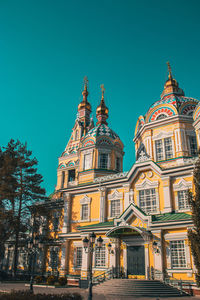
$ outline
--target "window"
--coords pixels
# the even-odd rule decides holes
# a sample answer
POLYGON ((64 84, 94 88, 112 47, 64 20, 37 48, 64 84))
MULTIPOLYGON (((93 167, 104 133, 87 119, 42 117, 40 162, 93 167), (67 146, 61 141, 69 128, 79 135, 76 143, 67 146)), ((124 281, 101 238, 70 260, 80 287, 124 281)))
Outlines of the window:
POLYGON ((61 189, 62 188, 64 187, 65 177, 65 171, 62 171, 61 185, 61 189))
POLYGON ((140 190, 139 193, 139 204, 140 208, 144 210, 147 213, 151 212, 155 212, 157 211, 156 194, 155 188, 151 188, 151 189, 140 190))
POLYGON ((189 136, 190 151, 190 154, 193 156, 197 155, 197 144, 196 137, 194 136, 189 136))
POLYGON ((111 203, 111 217, 116 217, 120 215, 120 200, 112 200, 111 203))
POLYGON ((159 161, 164 159, 163 151, 163 147, 162 140, 157 140, 156 142, 155 140, 156 155, 156 161, 159 161))
POLYGON ((108 167, 108 154, 106 153, 101 153, 100 156, 99 164, 99 168, 103 169, 107 169, 108 167))
POLYGON ((72 182, 75 181, 75 169, 71 169, 73 170, 69 170, 68 173, 68 182, 72 182))
POLYGON ((82 247, 76 247, 74 250, 74 261, 75 259, 74 264, 74 266, 77 268, 81 268, 82 264, 82 247))
POLYGON ((172 139, 170 138, 166 138, 164 139, 165 153, 165 159, 169 159, 173 157, 172 141, 172 139))
POLYGON ((188 197, 188 190, 180 190, 182 191, 178 191, 178 209, 180 210, 189 208, 188 197))
POLYGON ((106 263, 106 248, 104 243, 101 248, 97 248, 95 252, 95 267, 105 267, 106 263))
POLYGON ((185 246, 185 245, 183 240, 178 240, 180 241, 172 241, 170 242, 171 256, 171 264, 172 268, 185 268, 186 266, 185 246))
POLYGON ((87 154, 85 154, 84 157, 84 170, 87 170, 91 168, 91 154, 89 153, 87 154))
POLYGON ((116 157, 116 169, 117 171, 121 171, 121 161, 120 157, 116 157))
POLYGON ((81 219, 82 220, 88 220, 89 217, 88 204, 82 204, 81 219))
POLYGON ((58 248, 51 248, 50 253, 50 266, 52 269, 53 270, 57 270, 58 262, 58 248))
POLYGON ((167 138, 161 139, 155 141, 156 159, 156 161, 160 161, 166 159, 166 160, 172 158, 173 156, 173 152, 172 141, 171 137, 167 138))
POLYGON ((156 120, 160 120, 168 117, 164 114, 160 114, 156 119, 156 120))

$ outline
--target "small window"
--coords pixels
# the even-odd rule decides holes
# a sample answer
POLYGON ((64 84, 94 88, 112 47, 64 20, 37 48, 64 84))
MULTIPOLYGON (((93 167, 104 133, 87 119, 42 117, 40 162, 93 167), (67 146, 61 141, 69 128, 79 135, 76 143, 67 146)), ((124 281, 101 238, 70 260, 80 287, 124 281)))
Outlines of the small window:
POLYGON ((111 217, 116 217, 120 215, 120 200, 111 200, 111 205, 110 203, 111 207, 111 217))
POLYGON ((106 265, 106 248, 104 243, 101 248, 97 248, 95 252, 95 267, 105 267, 106 265))
POLYGON ((75 135, 75 141, 77 141, 79 137, 79 133, 78 130, 76 130, 75 135))
POLYGON ((139 205, 142 210, 147 213, 152 213, 157 211, 156 194, 155 188, 151 188, 153 189, 149 189, 141 190, 139 192, 139 205))
POLYGON ((88 208, 88 204, 82 204, 81 219, 82 220, 88 220, 89 216, 88 217, 89 212, 88 208))
POLYGON ((189 208, 188 195, 188 190, 180 190, 182 191, 178 191, 178 209, 180 210, 184 209, 188 209, 189 208))
POLYGON ((74 261, 75 259, 74 264, 75 268, 81 268, 82 264, 82 247, 76 247, 74 250, 74 261))
POLYGON ((156 119, 156 120, 160 120, 168 117, 164 114, 160 114, 156 119))
POLYGON ((84 157, 84 170, 87 170, 91 168, 91 154, 89 153, 90 154, 85 154, 84 157))
POLYGON ((172 144, 172 140, 169 136, 169 138, 165 138, 164 140, 165 152, 165 159, 169 159, 173 157, 173 151, 172 144))
POLYGON ((164 159, 163 146, 162 140, 160 139, 161 140, 157 140, 155 141, 156 155, 156 161, 160 161, 164 159))
POLYGON ((107 169, 108 167, 108 154, 106 153, 101 153, 100 156, 100 160, 99 167, 102 169, 107 169))
POLYGON ((65 176, 65 171, 62 171, 61 184, 61 188, 64 188, 65 176))
POLYGON ((172 241, 170 242, 171 256, 171 264, 172 268, 186 268, 186 258, 185 249, 185 245, 183 240, 179 240, 177 241, 172 241))
POLYGON ((189 136, 190 151, 190 153, 192 156, 196 156, 197 154, 197 144, 196 137, 194 136, 189 136))
POLYGON ((121 161, 120 157, 116 157, 116 169, 118 172, 121 171, 121 161))
POLYGON ((68 173, 68 182, 72 182, 75 181, 75 169, 71 169, 73 170, 69 170, 68 173))

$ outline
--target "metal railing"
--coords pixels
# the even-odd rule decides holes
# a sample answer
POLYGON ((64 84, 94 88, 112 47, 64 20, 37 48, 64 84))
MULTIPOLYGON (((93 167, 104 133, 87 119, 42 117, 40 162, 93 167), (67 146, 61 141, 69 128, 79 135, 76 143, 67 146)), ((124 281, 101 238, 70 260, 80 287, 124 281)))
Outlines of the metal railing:
POLYGON ((191 296, 192 292, 192 286, 196 284, 195 283, 194 281, 186 280, 181 280, 175 279, 165 278, 164 281, 165 284, 169 285, 178 289, 179 289, 181 294, 185 293, 184 289, 186 289, 191 296))

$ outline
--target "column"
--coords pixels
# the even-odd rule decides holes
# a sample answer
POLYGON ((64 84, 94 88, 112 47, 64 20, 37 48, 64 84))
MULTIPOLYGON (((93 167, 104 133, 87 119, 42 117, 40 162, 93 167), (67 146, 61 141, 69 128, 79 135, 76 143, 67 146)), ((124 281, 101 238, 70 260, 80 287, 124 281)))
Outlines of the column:
POLYGON ((60 271, 60 275, 62 276, 66 276, 64 275, 68 274, 69 258, 69 242, 71 241, 67 240, 62 244, 61 249, 61 258, 60 271))
POLYGON ((105 222, 106 220, 106 188, 102 187, 103 188, 99 188, 100 196, 100 222, 105 222))
POLYGON ((158 230, 156 231, 152 231, 153 236, 152 247, 153 254, 154 260, 154 279, 159 280, 163 280, 163 247, 162 234, 162 230, 158 230), (157 245, 155 248, 153 245, 154 240, 157 244, 157 245))
MULTIPOLYGON (((88 250, 86 253, 84 248, 83 248, 82 256, 82 260, 81 275, 81 279, 87 279, 88 274, 88 270, 89 264, 91 257, 89 252, 88 254, 88 250)), ((86 237, 89 239, 89 236, 86 237)))
POLYGON ((145 243, 144 245, 145 255, 145 277, 147 280, 150 279, 150 271, 149 256, 149 243, 145 243))
POLYGON ((170 177, 166 176, 162 177, 161 177, 163 185, 163 189, 164 203, 164 208, 163 212, 166 213, 168 213, 172 211, 171 193, 170 186, 170 177))
POLYGON ((64 193, 64 217, 63 224, 62 233, 66 233, 70 232, 71 216, 71 194, 69 193, 64 193))

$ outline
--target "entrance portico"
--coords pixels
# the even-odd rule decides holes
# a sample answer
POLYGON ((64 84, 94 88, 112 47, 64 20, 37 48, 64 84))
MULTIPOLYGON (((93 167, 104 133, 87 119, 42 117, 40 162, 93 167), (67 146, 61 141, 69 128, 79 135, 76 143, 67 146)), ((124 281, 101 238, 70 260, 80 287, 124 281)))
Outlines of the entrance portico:
POLYGON ((114 257, 113 262, 113 267, 121 267, 123 264, 125 274, 130 277, 134 276, 149 279, 149 252, 150 242, 152 238, 152 234, 144 228, 129 226, 131 225, 120 225, 122 226, 117 226, 111 229, 106 235, 116 244, 116 240, 118 240, 118 245, 122 244, 121 245, 121 251, 116 251, 116 247, 113 253, 114 257))

